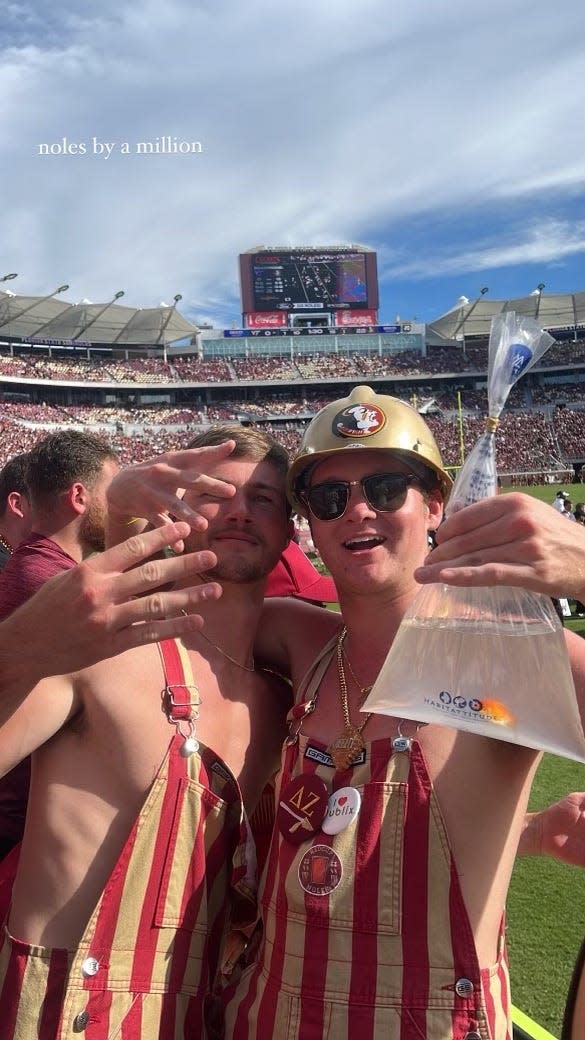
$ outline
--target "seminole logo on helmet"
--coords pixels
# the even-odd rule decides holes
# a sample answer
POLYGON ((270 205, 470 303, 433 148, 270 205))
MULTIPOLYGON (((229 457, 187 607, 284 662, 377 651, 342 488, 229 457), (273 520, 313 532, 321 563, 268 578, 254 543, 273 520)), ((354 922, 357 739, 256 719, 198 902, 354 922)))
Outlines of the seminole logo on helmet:
POLYGON ((337 413, 333 419, 332 430, 335 436, 353 438, 364 438, 379 432, 386 425, 386 417, 383 411, 376 405, 355 404, 337 413))

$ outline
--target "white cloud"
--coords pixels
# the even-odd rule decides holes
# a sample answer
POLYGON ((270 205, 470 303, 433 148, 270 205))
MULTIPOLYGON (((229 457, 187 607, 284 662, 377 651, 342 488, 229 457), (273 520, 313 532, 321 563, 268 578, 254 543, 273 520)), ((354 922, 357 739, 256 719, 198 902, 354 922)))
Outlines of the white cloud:
POLYGON ((76 295, 104 299, 124 287, 128 303, 147 306, 179 291, 185 308, 233 317, 237 312, 237 253, 255 244, 366 241, 379 245, 383 269, 396 270, 413 220, 418 226, 420 255, 399 265, 403 277, 430 277, 437 256, 445 273, 540 260, 554 263, 581 250, 582 231, 555 222, 555 205, 585 196, 585 152, 579 127, 584 104, 582 4, 568 0, 562 18, 542 0, 512 6, 496 0, 487 8, 455 0, 446 9, 426 0, 396 6, 377 0, 302 1, 278 7, 266 0, 159 4, 122 1, 86 18, 70 3, 52 5, 49 13, 33 4, 4 4, 8 45, 0 54, 0 147, 4 184, 3 237, 7 267, 21 271, 19 291, 44 292, 65 278, 76 295), (485 233, 493 212, 508 208, 513 228, 516 205, 524 206, 538 198, 539 221, 497 243, 485 233), (121 155, 121 145, 168 136, 203 143, 202 155, 121 155), (39 157, 38 143, 56 144, 63 141, 86 144, 90 154, 39 157), (449 222, 468 215, 468 240, 463 244, 450 233, 449 222), (93 137, 116 145, 109 160, 91 155, 93 137))

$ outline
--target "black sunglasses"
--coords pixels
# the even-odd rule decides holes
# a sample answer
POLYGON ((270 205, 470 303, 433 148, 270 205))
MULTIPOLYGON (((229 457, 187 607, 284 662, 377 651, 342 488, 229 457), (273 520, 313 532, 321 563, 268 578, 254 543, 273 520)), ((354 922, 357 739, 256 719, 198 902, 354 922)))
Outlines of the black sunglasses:
POLYGON ((411 484, 416 483, 423 485, 421 479, 414 474, 392 472, 373 474, 354 481, 329 481, 314 485, 303 492, 302 498, 315 518, 322 521, 331 521, 341 518, 347 509, 351 486, 361 486, 365 500, 372 509, 385 512, 398 510, 403 503, 406 491, 411 484))

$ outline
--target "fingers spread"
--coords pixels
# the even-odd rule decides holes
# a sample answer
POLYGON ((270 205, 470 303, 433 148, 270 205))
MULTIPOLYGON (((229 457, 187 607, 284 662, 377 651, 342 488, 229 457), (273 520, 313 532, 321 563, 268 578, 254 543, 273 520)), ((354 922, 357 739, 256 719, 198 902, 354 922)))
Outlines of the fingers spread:
POLYGON ((168 524, 147 532, 136 535, 98 555, 92 557, 80 566, 85 567, 91 572, 102 574, 126 571, 187 536, 189 532, 189 526, 182 522, 168 524))

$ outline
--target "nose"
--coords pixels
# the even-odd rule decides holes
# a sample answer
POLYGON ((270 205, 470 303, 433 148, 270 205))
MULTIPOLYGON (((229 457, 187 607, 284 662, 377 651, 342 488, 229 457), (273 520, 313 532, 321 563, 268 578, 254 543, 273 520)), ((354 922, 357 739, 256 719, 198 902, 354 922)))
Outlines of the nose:
POLYGON ((349 482, 349 499, 346 513, 350 518, 361 519, 364 517, 374 517, 377 515, 375 510, 371 507, 366 498, 361 482, 357 480, 349 482))
POLYGON ((251 520, 248 496, 244 488, 238 488, 235 495, 232 498, 223 500, 224 510, 224 518, 231 523, 244 522, 250 522, 251 520))

